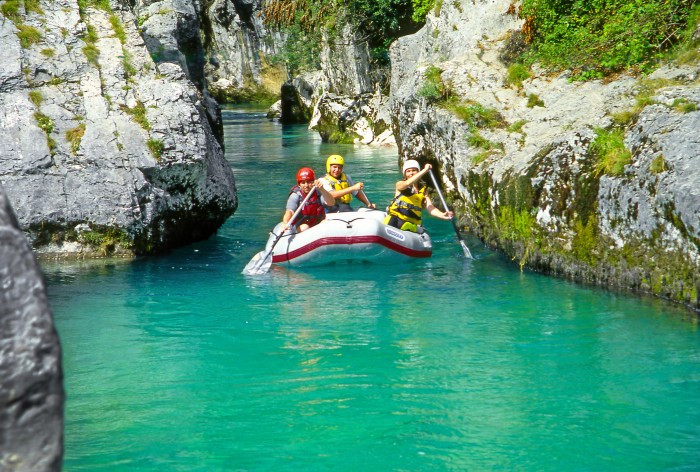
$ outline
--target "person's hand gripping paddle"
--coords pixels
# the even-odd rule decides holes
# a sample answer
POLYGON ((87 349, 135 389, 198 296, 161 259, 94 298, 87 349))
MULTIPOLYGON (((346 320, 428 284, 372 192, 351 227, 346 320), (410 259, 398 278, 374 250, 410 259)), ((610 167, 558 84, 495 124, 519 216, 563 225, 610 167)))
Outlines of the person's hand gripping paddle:
MULTIPOLYGON (((454 215, 451 219, 452 224, 460 244, 462 247, 465 257, 473 259, 471 253, 463 239, 460 233, 455 221, 454 215)), ((430 169, 430 175, 435 188, 440 198, 444 208, 444 211, 449 211, 449 210, 441 192, 438 184, 433 173, 432 169, 430 169)))
MULTIPOLYGON (((259 252, 253 257, 243 270, 242 273, 246 275, 260 275, 268 272, 272 263, 272 254, 274 248, 286 231, 280 231, 270 248, 259 252)), ((311 196, 316 191, 316 187, 313 187, 306 196, 290 219, 288 224, 289 228, 294 222, 311 196)))

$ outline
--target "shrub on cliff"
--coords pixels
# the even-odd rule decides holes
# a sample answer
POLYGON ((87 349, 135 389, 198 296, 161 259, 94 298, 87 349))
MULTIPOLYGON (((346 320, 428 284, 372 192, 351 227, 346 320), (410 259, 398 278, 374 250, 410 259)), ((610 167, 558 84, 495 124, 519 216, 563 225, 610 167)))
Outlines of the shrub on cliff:
POLYGON ((652 68, 665 52, 687 39, 686 30, 696 28, 700 8, 694 0, 524 0, 520 14, 525 20, 523 31, 531 48, 526 55, 528 62, 537 61, 556 70, 572 69, 575 78, 584 79, 595 78, 630 68, 634 68, 644 72, 652 68))
POLYGON ((342 17, 343 21, 350 21, 362 40, 366 40, 372 51, 373 58, 378 65, 386 65, 388 61, 388 46, 398 37, 416 32, 424 23, 426 14, 433 6, 434 0, 266 0, 264 4, 264 21, 269 27, 277 28, 286 35, 285 51, 279 56, 287 65, 289 71, 292 75, 298 72, 317 68, 321 33, 324 29, 331 39, 337 35, 337 28, 341 26, 338 20, 342 17))

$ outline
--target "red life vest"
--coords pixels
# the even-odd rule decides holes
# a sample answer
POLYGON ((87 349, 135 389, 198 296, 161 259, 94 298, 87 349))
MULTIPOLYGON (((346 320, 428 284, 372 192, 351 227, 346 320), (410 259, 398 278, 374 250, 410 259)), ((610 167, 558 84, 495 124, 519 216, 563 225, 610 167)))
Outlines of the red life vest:
MULTIPOLYGON (((298 227, 301 223, 307 223, 310 227, 314 226, 325 219, 325 211, 318 191, 316 191, 308 200, 300 212, 301 217, 294 221, 294 225, 298 227)), ((300 197, 301 201, 307 196, 303 194, 299 186, 295 186, 290 190, 290 194, 295 193, 300 197)))

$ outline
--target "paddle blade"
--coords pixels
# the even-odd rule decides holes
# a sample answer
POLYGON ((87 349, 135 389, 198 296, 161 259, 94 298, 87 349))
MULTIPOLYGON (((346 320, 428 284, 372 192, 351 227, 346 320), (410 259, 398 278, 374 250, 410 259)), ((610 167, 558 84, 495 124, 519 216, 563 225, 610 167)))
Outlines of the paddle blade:
POLYGON ((468 259, 473 259, 472 255, 466 244, 463 240, 459 239, 461 240, 459 241, 462 247, 465 257, 470 258, 468 259))
POLYGON ((271 266, 272 262, 272 251, 261 251, 255 255, 243 269, 242 274, 247 275, 260 275, 268 272, 271 266))

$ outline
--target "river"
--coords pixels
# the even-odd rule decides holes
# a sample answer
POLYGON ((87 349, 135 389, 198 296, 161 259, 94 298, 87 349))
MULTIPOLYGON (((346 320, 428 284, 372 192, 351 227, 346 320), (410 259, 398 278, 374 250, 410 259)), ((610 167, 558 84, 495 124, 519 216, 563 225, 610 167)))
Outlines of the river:
POLYGON ((280 218, 297 168, 307 164, 320 173, 329 154, 343 154, 348 174, 365 182, 368 197, 382 207, 388 203, 400 174, 396 149, 326 144, 303 126, 284 126, 267 120, 260 109, 239 107, 224 109, 227 158, 236 174, 240 207, 234 216, 210 239, 163 255, 130 262, 114 260, 44 265, 51 305, 62 344, 66 394, 64 470, 69 471, 305 471, 606 470, 625 471, 700 470, 700 334, 695 316, 661 302, 602 291, 526 271, 467 235, 466 241, 475 259, 465 259, 450 223, 428 217, 424 221, 434 243, 434 257, 396 265, 352 264, 297 270, 275 267, 263 276, 244 276, 240 272, 253 255, 263 249, 269 230, 280 218))

